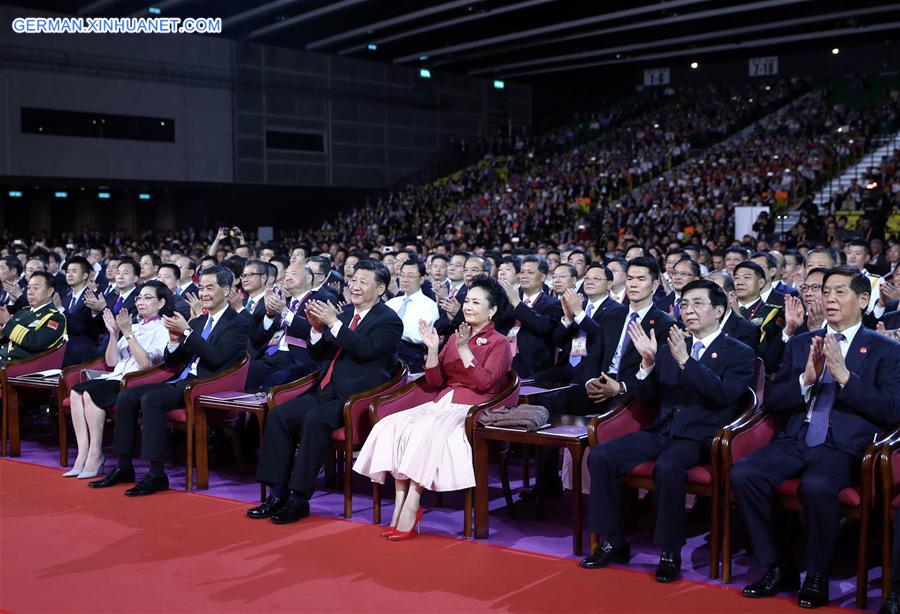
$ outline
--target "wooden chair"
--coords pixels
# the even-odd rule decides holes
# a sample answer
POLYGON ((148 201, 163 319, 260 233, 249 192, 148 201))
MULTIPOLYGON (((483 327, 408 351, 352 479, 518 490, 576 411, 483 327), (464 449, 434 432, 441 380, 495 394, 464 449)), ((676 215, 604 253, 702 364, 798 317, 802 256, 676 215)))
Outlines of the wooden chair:
POLYGON ((338 468, 338 474, 342 476, 344 499, 344 518, 352 517, 352 492, 351 481, 352 475, 353 453, 360 450, 371 428, 369 417, 369 408, 376 399, 392 393, 406 384, 409 371, 404 362, 400 361, 391 379, 379 387, 358 393, 348 398, 342 410, 344 426, 334 430, 331 435, 329 450, 335 452, 338 468))
MULTIPOLYGON (((244 388, 250 361, 249 355, 245 352, 240 361, 235 365, 211 377, 191 380, 184 389, 184 406, 167 412, 168 426, 175 430, 183 430, 186 434, 186 490, 193 490, 193 473, 195 461, 199 465, 208 466, 208 451, 206 445, 206 431, 208 427, 205 412, 195 412, 195 404, 199 396, 244 388)), ((229 417, 234 422, 234 416, 229 417)))
MULTIPOLYGON (((369 405, 369 418, 372 426, 386 416, 403 411, 433 400, 440 391, 429 390, 423 377, 395 390, 392 394, 382 396, 369 405)), ((471 406, 466 416, 465 430, 470 446, 472 442, 473 430, 479 413, 489 409, 514 406, 518 403, 519 379, 516 373, 510 370, 506 377, 506 382, 502 391, 492 398, 482 403, 471 406)), ((464 537, 469 538, 472 534, 473 500, 473 489, 469 488, 465 492, 464 515, 464 537)), ((373 482, 373 523, 377 524, 381 522, 381 507, 380 484, 373 482)))
POLYGON ((896 429, 884 439, 878 460, 881 489, 882 539, 882 601, 886 598, 891 589, 892 562, 892 543, 893 521, 900 506, 900 429, 896 429))
MULTIPOLYGON (((722 583, 731 582, 732 528, 732 504, 734 497, 731 485, 730 470, 736 462, 768 444, 783 427, 785 416, 760 411, 750 416, 743 416, 724 429, 720 439, 721 470, 723 475, 723 510, 722 583)), ((860 519, 856 587, 856 607, 865 608, 867 600, 866 590, 867 580, 867 545, 871 510, 874 504, 876 460, 884 439, 884 437, 867 447, 861 462, 860 483, 842 489, 838 495, 841 505, 841 516, 860 519)), ((783 482, 775 489, 774 503, 781 508, 796 511, 803 511, 798 494, 800 479, 794 478, 783 482)))
POLYGON ((78 364, 63 368, 57 389, 58 425, 58 431, 60 462, 60 466, 64 467, 68 466, 68 425, 67 416, 71 415, 70 400, 70 394, 72 387, 79 383, 85 381, 85 370, 110 371, 103 356, 99 356, 91 360, 78 364))
MULTIPOLYGON (((194 405, 195 423, 206 422, 208 412, 224 412, 233 416, 242 413, 256 415, 259 425, 259 443, 262 447, 264 439, 264 432, 268 413, 276 406, 285 403, 306 392, 314 386, 318 379, 320 372, 317 370, 299 379, 274 387, 261 399, 243 399, 239 402, 227 402, 229 394, 246 396, 242 391, 227 391, 198 397, 194 405)), ((197 453, 197 489, 208 489, 208 463, 205 455, 197 453)), ((198 427, 196 433, 196 447, 198 451, 208 448, 206 431, 198 427)), ((266 498, 266 486, 261 484, 261 501, 266 498)))
POLYGON ((61 369, 67 343, 63 342, 58 346, 45 352, 23 360, 11 361, 0 367, 0 401, 2 401, 2 415, 0 415, 0 456, 5 456, 7 452, 7 439, 9 439, 9 456, 20 456, 20 439, 18 393, 9 384, 8 379, 52 369, 61 369), (15 406, 15 411, 10 411, 11 406, 15 406))

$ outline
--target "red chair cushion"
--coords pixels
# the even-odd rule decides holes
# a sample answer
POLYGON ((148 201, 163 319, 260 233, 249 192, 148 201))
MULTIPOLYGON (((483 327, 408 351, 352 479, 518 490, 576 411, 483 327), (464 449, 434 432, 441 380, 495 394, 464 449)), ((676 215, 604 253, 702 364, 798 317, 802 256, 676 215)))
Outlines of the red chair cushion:
POLYGON ((891 504, 891 508, 893 509, 897 509, 900 505, 900 494, 898 494, 892 499, 891 504))
MULTIPOLYGON (((688 482, 693 484, 712 485, 711 465, 702 465, 693 467, 688 472, 688 482)), ((652 460, 640 464, 631 470, 628 475, 636 477, 648 478, 652 477, 655 464, 652 460)))
POLYGON ((64 398, 62 403, 64 407, 70 407, 70 400, 67 396, 66 398, 64 398))
POLYGON ((176 422, 186 423, 186 408, 181 408, 179 409, 171 410, 167 412, 167 418, 169 421, 176 422))
MULTIPOLYGON (((861 486, 851 486, 841 490, 839 494, 839 500, 841 504, 853 507, 858 507, 861 503, 861 486)), ((800 481, 799 479, 790 479, 783 482, 776 488, 775 493, 782 496, 797 497, 800 481)))
POLYGON ((343 427, 333 430, 331 435, 331 439, 335 441, 339 441, 343 442, 346 438, 346 429, 343 427))

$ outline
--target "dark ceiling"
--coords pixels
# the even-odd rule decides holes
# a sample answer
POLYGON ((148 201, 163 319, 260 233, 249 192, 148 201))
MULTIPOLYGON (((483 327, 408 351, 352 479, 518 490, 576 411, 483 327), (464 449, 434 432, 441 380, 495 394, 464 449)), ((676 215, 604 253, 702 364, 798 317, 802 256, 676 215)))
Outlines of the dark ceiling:
POLYGON ((149 7, 157 7, 161 16, 223 17, 224 37, 412 66, 424 66, 479 76, 531 81, 549 76, 574 75, 574 71, 601 66, 620 67, 674 58, 697 59, 739 51, 761 56, 799 47, 829 48, 843 44, 896 40, 900 27, 900 3, 881 0, 666 0, 444 0, 261 0, 257 2, 234 0, 38 0, 30 2, 9 1, 19 6, 82 16, 150 16, 149 7))

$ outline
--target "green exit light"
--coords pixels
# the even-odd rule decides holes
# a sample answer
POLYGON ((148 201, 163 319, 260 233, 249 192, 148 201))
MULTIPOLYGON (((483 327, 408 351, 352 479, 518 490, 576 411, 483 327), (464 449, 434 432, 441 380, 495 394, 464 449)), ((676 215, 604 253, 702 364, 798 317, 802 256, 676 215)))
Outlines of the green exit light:
POLYGON ((21 198, 22 196, 22 192, 20 191, 9 191, 7 195, 11 198, 21 198))
POLYGON ((493 85, 495 89, 504 89, 505 85, 504 81, 500 80, 493 80, 493 85))
POLYGON ((431 77, 431 73, 429 69, 423 69, 425 68, 421 69, 420 70, 420 77, 426 79, 430 79, 431 77))

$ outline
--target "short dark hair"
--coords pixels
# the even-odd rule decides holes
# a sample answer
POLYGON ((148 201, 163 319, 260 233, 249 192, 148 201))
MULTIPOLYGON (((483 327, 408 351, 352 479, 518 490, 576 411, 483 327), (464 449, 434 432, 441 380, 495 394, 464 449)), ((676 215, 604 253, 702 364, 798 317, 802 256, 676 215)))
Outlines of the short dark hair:
POLYGON ((255 267, 257 273, 261 273, 267 276, 271 276, 269 265, 264 261, 257 259, 248 259, 243 264, 243 268, 250 266, 255 267))
POLYGON ((615 262, 621 265, 623 269, 623 271, 627 271, 628 261, 624 257, 616 256, 611 258, 607 259, 606 264, 607 266, 612 263, 615 262))
POLYGON ((813 274, 820 274, 824 275, 829 274, 827 273, 833 269, 821 267, 817 267, 807 272, 807 278, 813 274))
POLYGON ((806 257, 807 261, 812 255, 819 254, 825 254, 830 258, 833 265, 837 264, 839 262, 838 257, 834 249, 825 247, 818 247, 820 248, 815 248, 808 251, 806 257))
MULTIPOLYGON (((201 266, 201 268, 204 262, 210 261, 210 260, 216 263, 210 266, 217 266, 218 264, 218 260, 215 256, 207 255, 202 257, 200 262, 201 266)), ((202 267, 205 268, 210 268, 208 267, 202 267)))
POLYGON ((871 255, 871 250, 868 242, 864 240, 860 239, 855 239, 850 241, 849 242, 848 247, 863 247, 865 250, 867 255, 871 255))
POLYGON ((467 257, 467 259, 477 259, 481 262, 484 273, 489 275, 491 271, 491 262, 487 258, 480 256, 472 254, 467 257))
POLYGON ((138 263, 133 259, 129 257, 123 257, 117 267, 118 268, 124 265, 132 267, 133 275, 137 277, 140 275, 140 267, 138 263))
POLYGON ((646 256, 647 252, 645 248, 641 244, 633 243, 626 246, 625 251, 624 249, 625 254, 632 249, 636 248, 641 250, 641 257, 646 256))
POLYGON ((92 266, 86 258, 82 256, 73 256, 67 260, 67 267, 73 264, 78 265, 81 269, 83 274, 89 274, 92 270, 92 266))
POLYGON ((539 272, 545 275, 549 274, 549 268, 547 262, 542 258, 536 255, 531 254, 524 256, 521 260, 522 265, 529 263, 536 263, 538 267, 539 272))
POLYGON ((2 259, 6 264, 8 268, 16 270, 17 274, 21 276, 24 270, 24 267, 22 263, 17 257, 13 256, 8 256, 2 259))
POLYGON ((701 276, 701 269, 699 263, 692 259, 688 257, 684 257, 673 265, 673 267, 683 263, 687 263, 691 267, 691 271, 693 275, 699 279, 701 276))
POLYGON ((736 246, 731 246, 726 249, 725 250, 724 254, 735 253, 741 256, 745 260, 750 259, 750 252, 747 248, 736 246))
POLYGON ((583 250, 579 249, 573 249, 569 254, 568 259, 575 255, 583 255, 586 264, 590 264, 591 260, 587 253, 583 250))
POLYGON ((170 263, 166 263, 159 266, 160 271, 163 269, 169 269, 172 271, 176 281, 180 279, 181 275, 181 271, 180 267, 174 264, 170 263))
MULTIPOLYGON (((149 280, 142 284, 141 288, 153 288, 157 299, 165 301, 165 304, 160 308, 159 313, 162 316, 173 316, 175 312, 175 298, 173 294, 163 282, 156 280, 149 280)), ((159 268, 175 266, 166 264, 159 268)))
POLYGON ((785 259, 788 255, 794 257, 797 265, 802 265, 805 261, 803 254, 799 250, 795 249, 789 249, 784 252, 785 259))
POLYGON ((650 273, 652 281, 658 281, 660 274, 660 266, 654 258, 646 256, 639 256, 628 261, 626 271, 632 267, 640 267, 647 268, 650 273))
POLYGON ((755 274, 762 280, 766 280, 767 278, 765 271, 757 263, 747 260, 745 260, 735 266, 734 271, 736 272, 740 269, 746 269, 751 270, 755 274))
POLYGON ((521 268, 521 259, 517 256, 509 255, 501 258, 498 263, 498 267, 504 264, 511 264, 516 272, 516 273, 520 272, 521 268))
POLYGON ((854 268, 850 267, 835 267, 827 271, 824 276, 822 283, 824 287, 830 277, 837 275, 851 278, 849 286, 852 292, 858 295, 864 294, 868 294, 871 300, 872 293, 870 280, 865 274, 854 268))
POLYGON ((577 280, 578 276, 577 271, 573 265, 566 263, 561 262, 554 268, 554 272, 560 268, 567 268, 570 274, 573 278, 577 280))
POLYGON ((332 264, 328 259, 321 256, 314 256, 306 259, 308 263, 315 262, 319 264, 321 268, 320 274, 327 278, 330 273, 332 269, 332 264))
POLYGON ((200 276, 215 276, 217 285, 227 290, 231 289, 234 283, 234 273, 226 267, 221 265, 218 265, 201 270, 200 276))
POLYGON ((761 258, 765 260, 769 269, 777 269, 779 265, 777 258, 770 253, 766 252, 759 251, 752 254, 751 259, 756 258, 761 258))
POLYGON ((710 273, 709 275, 718 275, 722 277, 723 282, 722 286, 725 292, 734 292, 735 288, 733 278, 728 273, 723 270, 718 270, 710 273))
POLYGON ((682 297, 688 292, 694 290, 703 289, 707 290, 710 301, 713 307, 721 307, 724 309, 722 317, 719 318, 719 322, 728 312, 728 299, 724 289, 711 280, 705 279, 700 279, 692 281, 685 285, 682 291, 682 297))
POLYGON ((369 259, 359 261, 357 264, 355 270, 358 271, 363 270, 372 271, 374 275, 376 283, 384 285, 386 291, 387 287, 390 283, 391 274, 386 265, 382 264, 381 262, 369 259))
POLYGON ((42 277, 45 281, 47 287, 52 288, 54 287, 54 282, 53 275, 46 271, 34 271, 29 280, 33 279, 36 277, 42 277))
POLYGON ((153 252, 146 252, 140 255, 141 259, 145 256, 149 257, 154 267, 158 268, 162 265, 162 261, 160 256, 153 252))
POLYGON ((432 261, 440 259, 446 261, 444 262, 449 262, 449 259, 445 254, 437 252, 429 255, 432 261))
POLYGON ((497 280, 487 275, 478 275, 473 279, 468 292, 475 288, 481 288, 486 293, 490 307, 498 307, 492 319, 496 320, 504 311, 507 299, 506 292, 497 280))
POLYGON ((416 257, 411 257, 405 261, 401 265, 401 272, 404 267, 415 266, 418 273, 423 278, 426 274, 426 268, 424 262, 416 257))
POLYGON ((471 255, 469 252, 463 251, 457 251, 451 254, 450 259, 451 259, 458 256, 462 257, 467 260, 471 255))
POLYGON ((667 261, 669 257, 675 255, 684 256, 685 254, 685 250, 681 248, 676 248, 669 250, 665 257, 667 261))
POLYGON ((586 268, 586 272, 592 269, 598 269, 603 271, 607 281, 612 281, 614 276, 612 272, 605 264, 597 262, 598 263, 593 263, 586 268))

